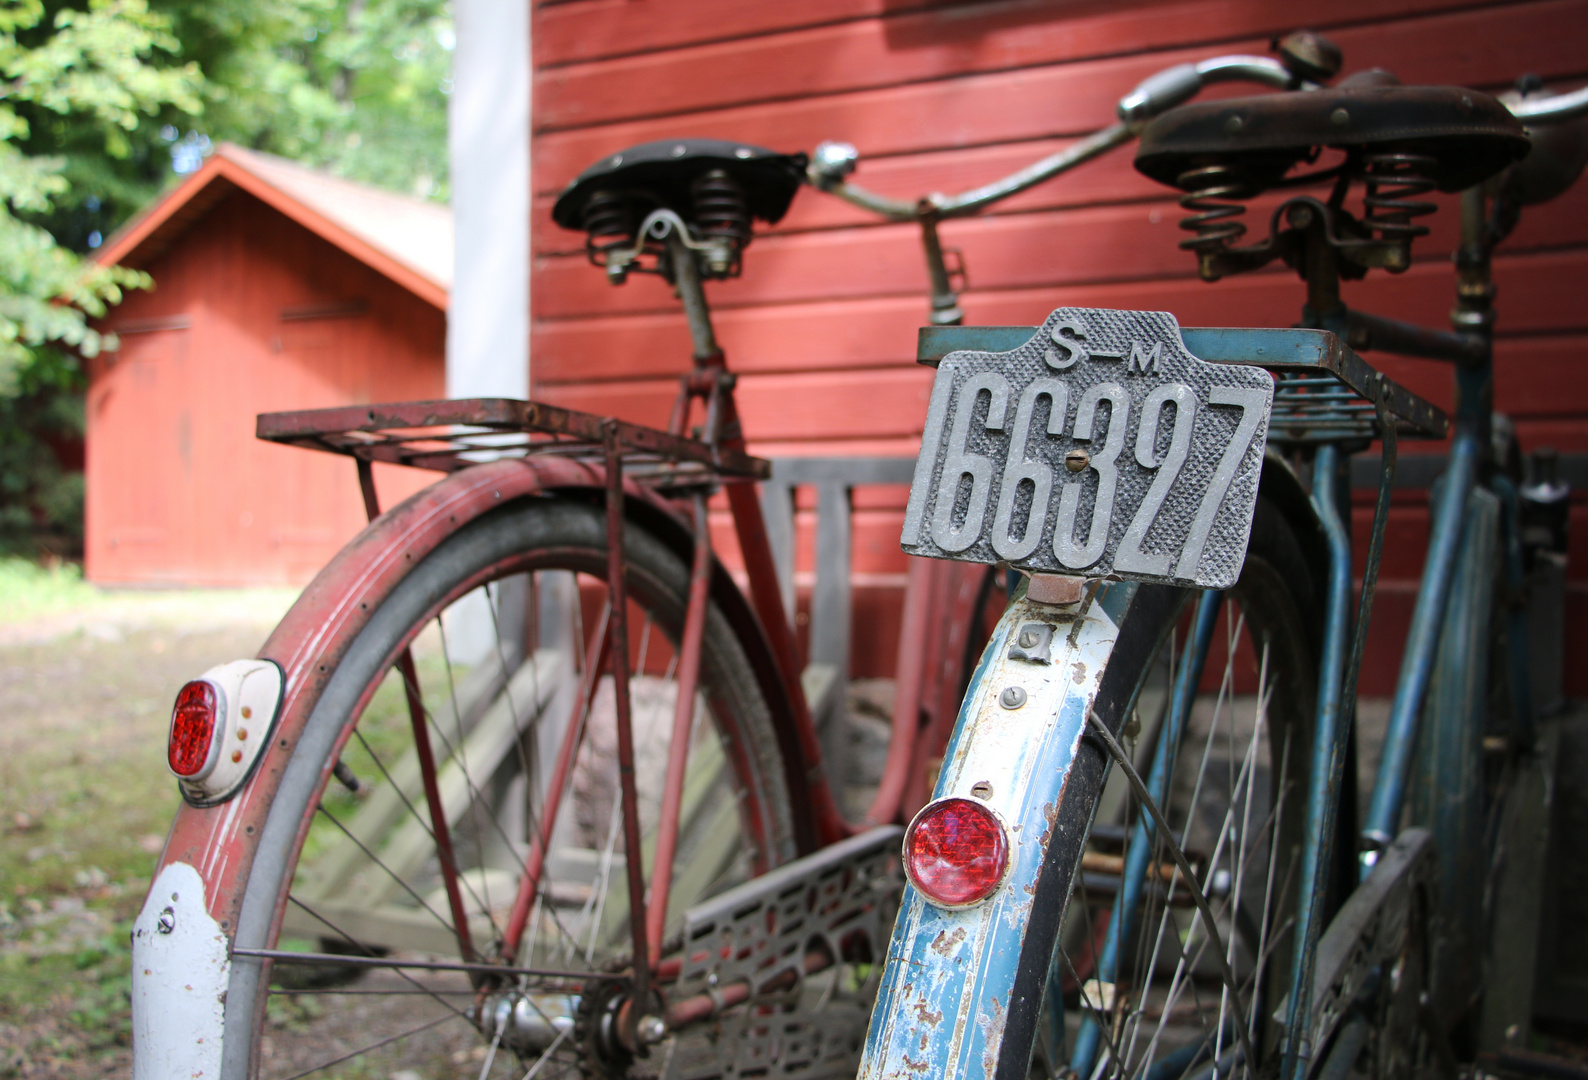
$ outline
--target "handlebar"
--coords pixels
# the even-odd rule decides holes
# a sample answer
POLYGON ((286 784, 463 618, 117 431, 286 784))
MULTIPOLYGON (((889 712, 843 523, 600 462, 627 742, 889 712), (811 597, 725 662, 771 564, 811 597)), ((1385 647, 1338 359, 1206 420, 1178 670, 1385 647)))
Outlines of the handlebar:
POLYGON ((1127 141, 1158 115, 1194 97, 1205 86, 1215 82, 1246 81, 1281 89, 1315 88, 1317 84, 1306 81, 1275 59, 1250 55, 1229 55, 1170 67, 1147 78, 1117 103, 1119 120, 1064 149, 1000 179, 953 196, 931 195, 911 202, 879 195, 844 180, 858 163, 858 153, 848 143, 824 142, 817 148, 807 172, 812 185, 879 216, 893 220, 915 220, 925 215, 938 219, 966 216, 1061 174, 1127 141))
MULTIPOLYGON (((1316 91, 1340 69, 1340 50, 1321 35, 1299 30, 1276 44, 1280 59, 1237 53, 1169 67, 1146 78, 1117 102, 1117 121, 1032 164, 982 186, 953 195, 931 194, 909 201, 882 196, 846 180, 858 165, 858 151, 848 143, 824 142, 817 147, 805 172, 811 185, 868 212, 891 221, 915 221, 921 228, 931 296, 931 319, 934 324, 956 324, 963 319, 952 277, 964 275, 963 264, 951 272, 936 227, 944 219, 967 216, 1055 177, 1122 144, 1140 133, 1152 120, 1196 96, 1207 85, 1222 82, 1249 82, 1284 91, 1316 91)), ((1513 114, 1531 127, 1561 123, 1588 115, 1588 86, 1569 93, 1504 101, 1513 114)))

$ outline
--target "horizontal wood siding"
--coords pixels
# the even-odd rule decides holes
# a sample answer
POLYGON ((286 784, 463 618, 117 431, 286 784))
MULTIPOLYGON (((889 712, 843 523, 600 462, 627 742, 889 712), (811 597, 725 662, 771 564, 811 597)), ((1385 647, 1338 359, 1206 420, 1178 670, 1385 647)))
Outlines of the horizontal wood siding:
MULTIPOLYGON (((131 295, 109 319, 108 328, 182 327, 127 333, 122 350, 93 360, 88 398, 86 563, 88 576, 99 583, 212 585, 303 584, 363 525, 365 519, 352 460, 259 442, 253 437, 258 412, 442 396, 445 314, 250 196, 237 191, 147 266, 157 289, 131 295)), ((416 471, 377 465, 377 487, 388 506, 434 479, 416 471)))
MULTIPOLYGON (((797 5, 748 4, 739 0, 563 0, 536 8, 533 386, 538 396, 585 409, 663 424, 688 355, 688 335, 669 288, 643 276, 615 289, 583 259, 582 238, 550 223, 550 205, 563 184, 597 158, 642 141, 687 134, 731 138, 787 150, 809 150, 824 137, 854 142, 862 153, 858 182, 895 197, 968 189, 1051 153, 1110 120, 1115 100, 1143 77, 1169 64, 1230 51, 1263 52, 1271 36, 1305 24, 1325 31, 1344 48, 1347 71, 1387 66, 1409 82, 1450 83, 1499 90, 1526 71, 1568 88, 1587 79, 1588 0, 1541 0, 1509 4, 1416 0, 1155 0, 1151 2, 1016 3, 819 0, 797 5)), ((914 226, 878 224, 847 204, 804 190, 782 224, 757 236, 741 279, 707 286, 755 449, 766 454, 914 454, 931 374, 913 364, 915 329, 925 321, 925 276, 914 226)), ((1288 325, 1297 319, 1303 289, 1289 271, 1267 271, 1208 286, 1196 280, 1172 194, 1137 175, 1125 150, 1017 197, 983 218, 945 224, 944 243, 963 252, 971 284, 962 301, 970 323, 1033 325, 1059 304, 1169 309, 1186 325, 1288 325)), ((1588 343, 1588 183, 1551 205, 1530 211, 1499 257, 1498 407, 1514 419, 1523 445, 1588 453, 1588 371, 1579 359, 1588 343)), ((905 569, 896 541, 903 492, 881 492, 856 519, 855 572, 865 576, 867 634, 856 634, 855 671, 886 675, 893 661, 888 593, 905 569)), ((1348 303, 1442 326, 1454 292, 1449 260, 1458 221, 1446 196, 1410 271, 1346 286, 1348 303)), ((1379 694, 1390 689, 1427 535, 1425 499, 1413 493, 1398 502, 1365 688, 1379 694)), ((1381 368, 1434 401, 1449 403, 1450 373, 1440 364, 1374 355, 1381 368)), ((1587 661, 1588 545, 1573 562, 1569 653, 1587 661)), ((1588 663, 1567 664, 1576 692, 1588 691, 1588 663)), ((1255 200, 1247 219, 1261 223, 1275 198, 1255 200)), ((1355 528, 1365 536, 1369 507, 1361 505, 1355 528)))

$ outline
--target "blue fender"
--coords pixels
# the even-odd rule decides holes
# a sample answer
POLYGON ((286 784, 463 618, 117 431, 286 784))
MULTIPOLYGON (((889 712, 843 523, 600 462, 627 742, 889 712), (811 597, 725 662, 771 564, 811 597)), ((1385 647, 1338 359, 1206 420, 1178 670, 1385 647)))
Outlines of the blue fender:
MULTIPOLYGON (((1017 597, 1005 611, 974 674, 951 738, 933 797, 982 798, 1006 826, 1012 852, 1006 880, 984 901, 962 908, 940 907, 909 886, 893 931, 859 1073, 861 1080, 906 1080, 913 1077, 1025 1077, 1029 1062, 1003 1053, 1006 1034, 1024 1025, 1027 1036, 1010 1044, 1029 1047, 1029 1032, 1040 1016, 1048 962, 1064 910, 1036 910, 1039 880, 1045 872, 1065 876, 1042 886, 1045 897, 1069 897, 1069 880, 1088 830, 1103 762, 1100 750, 1082 740, 1088 709, 1113 727, 1133 703, 1136 679, 1104 676, 1119 639, 1125 609, 1134 604, 1160 605, 1159 616, 1130 623, 1165 629, 1186 595, 1182 590, 1117 582, 1102 588, 1095 603, 1066 606, 1044 605, 1017 597), (1067 787, 1080 770, 1088 773, 1083 798, 1064 800, 1067 787), (1035 626, 1046 643, 1045 659, 1022 646, 1035 626), (1000 698, 1010 685, 1025 690, 1024 704, 1009 709, 1000 698), (1021 952, 1028 935, 1047 945, 1021 952)), ((1157 646, 1145 640, 1132 643, 1132 652, 1157 646)))

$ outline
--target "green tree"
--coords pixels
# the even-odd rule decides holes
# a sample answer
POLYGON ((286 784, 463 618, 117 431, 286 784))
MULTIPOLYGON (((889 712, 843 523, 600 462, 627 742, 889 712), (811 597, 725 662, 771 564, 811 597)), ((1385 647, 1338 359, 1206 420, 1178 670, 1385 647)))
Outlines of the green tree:
POLYGON ((119 300, 124 289, 151 285, 145 275, 84 259, 119 225, 225 139, 322 167, 335 174, 430 198, 446 198, 446 95, 450 89, 451 6, 436 0, 0 0, 0 548, 30 544, 29 528, 44 526, 68 547, 80 530, 80 484, 62 469, 55 450, 81 434, 81 372, 75 358, 116 344, 101 339, 87 323, 119 300))
POLYGON ((22 145, 33 133, 32 113, 73 117, 97 130, 100 153, 125 158, 130 148, 128 133, 138 128, 142 117, 168 107, 198 113, 199 71, 191 65, 158 68, 143 61, 156 50, 177 51, 163 19, 149 12, 143 0, 95 0, 86 11, 65 9, 54 14, 47 33, 29 43, 26 32, 38 30, 46 14, 41 0, 9 0, 0 7, 0 77, 5 80, 0 103, 0 391, 13 388, 19 368, 38 347, 60 343, 92 356, 104 343, 85 323, 84 315, 98 315, 120 298, 122 288, 146 284, 140 276, 126 270, 88 265, 56 243, 53 234, 22 216, 48 214, 54 200, 69 189, 61 156, 29 154, 22 145))

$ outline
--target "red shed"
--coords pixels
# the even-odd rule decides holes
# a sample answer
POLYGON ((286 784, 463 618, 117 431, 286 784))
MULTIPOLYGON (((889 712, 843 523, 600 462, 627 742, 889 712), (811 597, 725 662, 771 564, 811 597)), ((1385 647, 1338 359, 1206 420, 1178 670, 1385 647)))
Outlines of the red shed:
MULTIPOLYGON (((241 585, 303 583, 361 527, 365 516, 350 461, 255 441, 255 414, 265 411, 444 396, 446 312, 452 260, 452 216, 444 207, 328 176, 274 157, 224 144, 202 168, 113 236, 98 253, 99 262, 134 266, 152 274, 156 288, 131 294, 100 326, 119 335, 121 347, 89 363, 86 456, 86 569, 89 579, 106 584, 241 585)), ((394 502, 428 481, 422 473, 376 466, 383 501, 394 502)))

